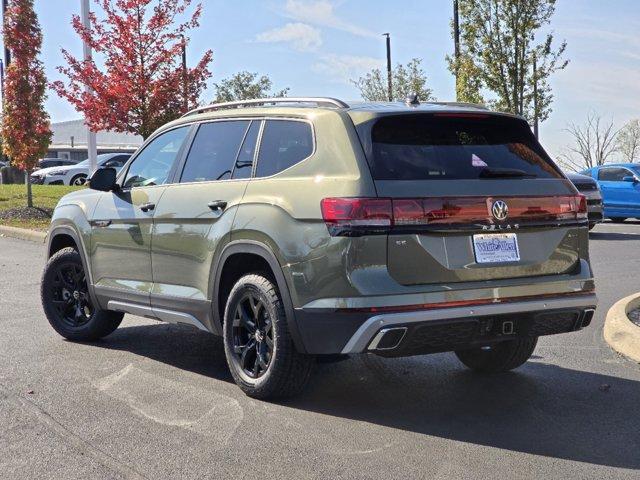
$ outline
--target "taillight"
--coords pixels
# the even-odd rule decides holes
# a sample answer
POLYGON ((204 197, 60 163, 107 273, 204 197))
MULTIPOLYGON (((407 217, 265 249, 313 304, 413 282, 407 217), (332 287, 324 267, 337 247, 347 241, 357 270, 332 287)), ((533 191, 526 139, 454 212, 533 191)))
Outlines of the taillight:
POLYGON ((577 199, 577 217, 578 219, 582 219, 584 220, 588 218, 587 204, 587 200, 586 196, 582 194, 579 194, 573 197, 577 199))
POLYGON ((541 225, 551 222, 561 222, 582 221, 587 218, 587 205, 585 196, 580 194, 573 196, 462 197, 399 198, 326 198, 322 200, 321 206, 323 218, 332 236, 354 236, 389 232, 392 229, 405 232, 413 229, 430 228, 455 228, 462 225, 479 227, 509 225, 509 229, 530 225, 541 225), (494 203, 500 200, 506 204, 506 217, 496 217, 494 210, 494 203))
POLYGON ((393 212, 391 199, 385 198, 326 198, 321 201, 321 207, 323 218, 332 236, 344 236, 380 233, 386 232, 392 225, 393 212))

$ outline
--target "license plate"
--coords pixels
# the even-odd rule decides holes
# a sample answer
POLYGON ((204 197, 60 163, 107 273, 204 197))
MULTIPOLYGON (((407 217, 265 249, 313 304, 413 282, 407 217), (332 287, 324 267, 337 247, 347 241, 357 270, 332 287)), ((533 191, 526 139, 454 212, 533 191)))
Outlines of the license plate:
POLYGON ((473 241, 474 251, 477 263, 488 263, 515 262, 520 260, 520 256, 516 233, 500 233, 498 234, 483 234, 473 235, 473 241))

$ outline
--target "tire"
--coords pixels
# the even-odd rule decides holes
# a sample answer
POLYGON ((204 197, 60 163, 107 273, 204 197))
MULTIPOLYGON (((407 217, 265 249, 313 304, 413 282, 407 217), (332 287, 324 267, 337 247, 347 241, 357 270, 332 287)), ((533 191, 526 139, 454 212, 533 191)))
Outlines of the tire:
POLYGON ((71 179, 70 184, 72 186, 81 186, 85 184, 87 180, 87 175, 81 174, 75 176, 71 179))
POLYGON ((610 218, 613 223, 622 223, 628 218, 624 217, 612 217, 610 218))
POLYGON ((300 354, 296 349, 289 331, 285 311, 281 297, 273 281, 258 273, 245 275, 236 282, 231 291, 225 308, 223 329, 225 353, 231 373, 236 383, 246 395, 259 399, 270 399, 291 397, 302 391, 308 381, 314 361, 314 356, 300 354))
POLYGON ((74 341, 93 341, 108 335, 117 329, 121 322, 124 314, 119 312, 101 310, 90 300, 84 269, 80 255, 75 249, 68 247, 59 251, 50 258, 46 265, 41 282, 41 300, 45 314, 49 322, 56 332, 65 338, 74 341))
POLYGON ((537 337, 526 338, 506 341, 495 344, 487 349, 477 348, 465 350, 460 350, 455 352, 459 360, 467 367, 475 371, 485 373, 492 373, 505 372, 517 368, 526 362, 532 355, 537 343, 537 337))

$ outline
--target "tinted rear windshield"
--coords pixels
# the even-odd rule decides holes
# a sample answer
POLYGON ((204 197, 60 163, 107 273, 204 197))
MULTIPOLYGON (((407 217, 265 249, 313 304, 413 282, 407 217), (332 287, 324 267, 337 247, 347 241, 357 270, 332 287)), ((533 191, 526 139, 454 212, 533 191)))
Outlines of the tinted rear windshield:
POLYGON ((524 121, 491 115, 455 116, 444 114, 423 114, 383 117, 374 124, 371 133, 371 148, 369 158, 374 180, 432 180, 502 178, 506 177, 537 178, 561 178, 561 175, 537 141, 524 121))

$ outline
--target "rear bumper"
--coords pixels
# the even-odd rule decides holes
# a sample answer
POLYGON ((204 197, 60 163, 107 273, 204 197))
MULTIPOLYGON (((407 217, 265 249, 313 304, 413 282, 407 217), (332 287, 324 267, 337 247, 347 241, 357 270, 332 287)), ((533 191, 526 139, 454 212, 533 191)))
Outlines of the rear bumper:
POLYGON ((579 190, 586 197, 587 201, 588 220, 592 223, 599 222, 603 220, 603 208, 601 192, 598 190, 579 190))
POLYGON ((603 208, 601 199, 597 200, 588 200, 587 208, 588 214, 588 218, 589 222, 599 222, 603 220, 603 208))
POLYGON ((315 354, 349 354, 370 352, 390 356, 404 356, 468 348, 505 340, 520 336, 536 336, 569 332, 585 327, 590 321, 597 303, 595 294, 583 294, 543 296, 520 301, 516 298, 475 305, 432 308, 407 312, 389 312, 374 314, 358 311, 313 312, 304 309, 296 310, 296 320, 307 352, 315 354), (396 329, 392 336, 385 335, 396 329))

